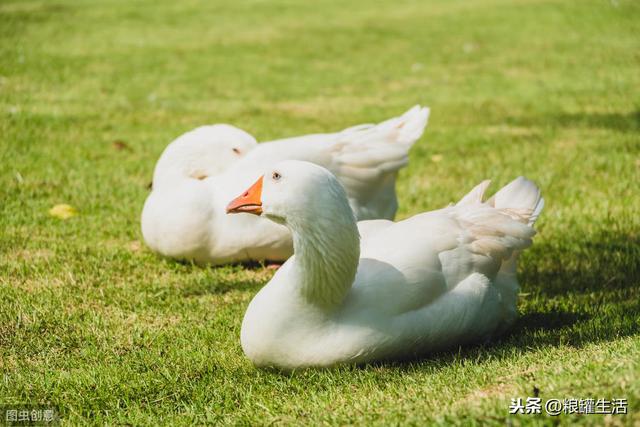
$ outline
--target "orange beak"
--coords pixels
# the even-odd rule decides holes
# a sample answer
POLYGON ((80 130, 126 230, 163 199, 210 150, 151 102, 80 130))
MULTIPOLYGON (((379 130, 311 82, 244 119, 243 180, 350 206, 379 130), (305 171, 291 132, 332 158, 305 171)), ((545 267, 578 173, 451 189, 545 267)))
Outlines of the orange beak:
POLYGON ((226 207, 226 213, 251 213, 257 215, 262 215, 262 204, 261 197, 263 182, 263 177, 261 176, 252 186, 241 195, 232 200, 226 207))

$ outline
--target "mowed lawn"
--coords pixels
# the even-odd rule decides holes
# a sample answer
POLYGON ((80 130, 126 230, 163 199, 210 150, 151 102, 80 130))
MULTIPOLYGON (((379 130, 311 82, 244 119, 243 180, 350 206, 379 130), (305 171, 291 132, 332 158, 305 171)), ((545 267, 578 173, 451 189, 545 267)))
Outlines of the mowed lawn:
POLYGON ((285 424, 505 424, 597 424, 630 425, 640 422, 640 6, 633 0, 297 1, 57 1, 0 1, 0 371, 0 404, 49 403, 61 410, 62 424, 285 424), (242 127, 262 140, 341 128, 396 116, 418 102, 433 108, 428 131, 412 150, 410 165, 399 176, 400 219, 454 202, 482 179, 493 178, 492 192, 520 174, 538 182, 547 201, 533 246, 522 255, 519 271, 522 287, 519 321, 507 335, 492 343, 448 351, 416 361, 285 374, 255 369, 244 356, 238 339, 245 306, 273 273, 264 267, 204 268, 158 258, 144 246, 138 221, 155 162, 165 145, 181 133, 204 123, 227 122, 242 127), (543 398, 627 398, 629 415, 595 416, 508 415, 511 398, 534 396, 543 398), (48 214, 50 208, 63 202, 74 206, 79 214, 64 221, 48 214))

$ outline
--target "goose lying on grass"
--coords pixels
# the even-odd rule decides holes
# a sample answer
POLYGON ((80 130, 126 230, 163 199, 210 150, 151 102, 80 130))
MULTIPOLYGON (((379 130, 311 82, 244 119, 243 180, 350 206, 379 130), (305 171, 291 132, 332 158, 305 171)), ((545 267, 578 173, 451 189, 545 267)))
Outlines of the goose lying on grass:
POLYGON ((357 223, 344 188, 328 170, 308 162, 286 161, 278 164, 227 206, 227 213, 252 213, 288 227, 293 236, 294 254, 252 300, 245 314, 241 331, 242 349, 255 365, 287 369, 330 366, 341 363, 360 363, 386 359, 402 359, 489 338, 507 328, 515 320, 518 286, 515 273, 518 253, 530 245, 535 232, 532 226, 544 206, 539 190, 530 180, 520 177, 504 187, 487 202, 481 201, 489 181, 481 183, 459 202, 443 209, 420 214, 396 223, 382 220, 357 223))
POLYGON ((144 239, 151 249, 167 257, 217 264, 254 260, 284 261, 293 253, 291 236, 286 227, 255 216, 230 216, 225 214, 226 203, 257 178, 262 170, 283 160, 303 160, 315 163, 332 171, 346 188, 349 204, 359 219, 393 218, 397 209, 395 182, 398 171, 408 163, 408 150, 421 136, 428 121, 429 109, 416 106, 401 116, 375 125, 362 125, 331 134, 317 134, 259 144, 247 133, 228 125, 219 125, 200 128, 186 134, 168 146, 158 162, 154 173, 153 190, 146 200, 141 219, 144 239))

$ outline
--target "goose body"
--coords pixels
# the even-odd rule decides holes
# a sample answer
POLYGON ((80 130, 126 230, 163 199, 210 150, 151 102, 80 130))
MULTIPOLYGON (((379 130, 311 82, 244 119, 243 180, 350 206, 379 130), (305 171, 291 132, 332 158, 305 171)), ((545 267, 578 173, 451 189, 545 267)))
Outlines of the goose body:
POLYGON ((543 205, 538 188, 530 181, 519 177, 486 202, 481 201, 489 181, 479 185, 456 205, 418 215, 397 223, 379 220, 356 223, 341 185, 327 170, 310 163, 290 161, 279 164, 248 191, 231 202, 227 211, 257 213, 289 228, 293 234, 294 254, 258 293, 248 306, 242 325, 241 342, 245 354, 257 365, 290 369, 413 357, 491 337, 507 328, 515 320, 518 286, 514 271, 518 253, 530 245, 534 234, 532 226, 543 205))
POLYGON ((158 162, 154 174, 153 188, 145 203, 142 214, 141 222, 144 239, 151 249, 167 257, 217 264, 254 260, 286 260, 293 252, 291 234, 286 227, 256 216, 230 216, 225 214, 225 207, 228 201, 253 182, 265 168, 284 160, 300 160, 314 163, 332 171, 347 190, 349 205, 359 219, 393 218, 397 209, 395 182, 398 171, 408 163, 408 150, 422 134, 427 123, 429 109, 416 106, 401 116, 375 125, 356 126, 337 133, 310 135, 257 144, 252 136, 241 130, 228 125, 218 125, 199 128, 182 136, 167 147, 158 162))

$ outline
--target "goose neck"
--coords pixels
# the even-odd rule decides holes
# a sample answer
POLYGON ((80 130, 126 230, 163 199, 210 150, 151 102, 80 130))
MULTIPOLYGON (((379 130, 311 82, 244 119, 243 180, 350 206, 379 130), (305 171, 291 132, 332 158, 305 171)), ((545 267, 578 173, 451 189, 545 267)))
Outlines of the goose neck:
POLYGON ((352 285, 358 265, 360 249, 359 235, 355 219, 349 210, 349 215, 339 220, 324 218, 315 218, 307 224, 296 224, 291 227, 293 236, 294 250, 293 270, 296 277, 296 284, 304 299, 310 303, 326 309, 330 309, 339 305, 352 285))

